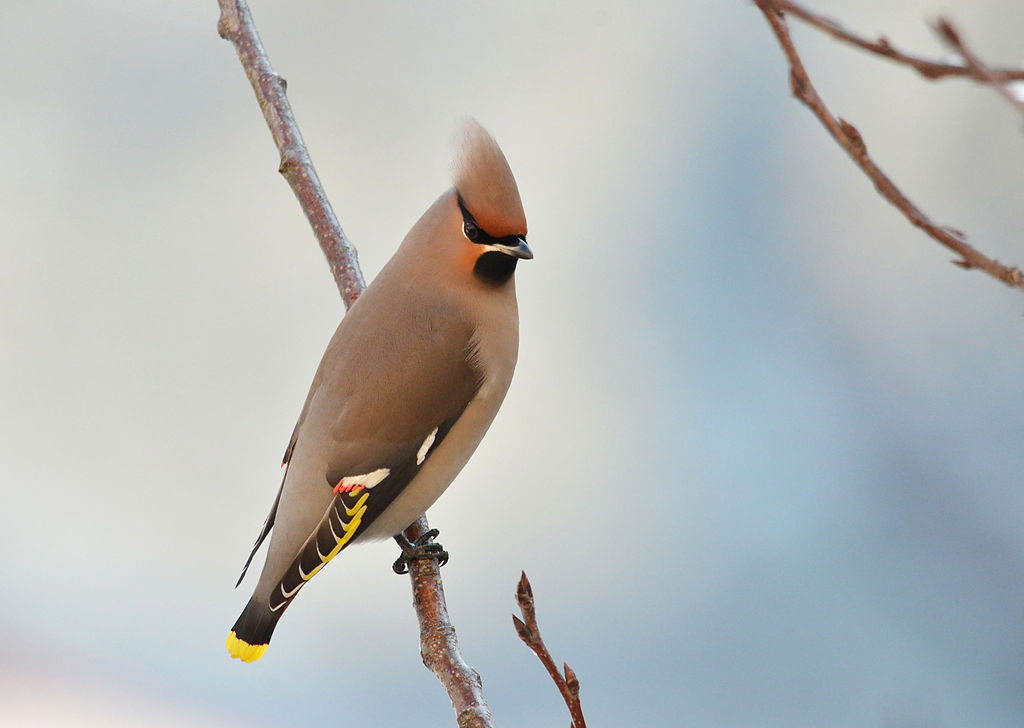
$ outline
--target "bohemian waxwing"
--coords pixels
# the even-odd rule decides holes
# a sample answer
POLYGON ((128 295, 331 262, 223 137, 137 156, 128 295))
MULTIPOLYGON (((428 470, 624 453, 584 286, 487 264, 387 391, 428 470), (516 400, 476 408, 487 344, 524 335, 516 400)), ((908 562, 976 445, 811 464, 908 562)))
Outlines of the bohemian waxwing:
POLYGON ((432 505, 462 469, 488 429, 509 387, 518 352, 518 315, 513 273, 519 260, 533 258, 525 240, 527 225, 517 186, 506 159, 493 138, 474 120, 466 124, 461 152, 454 166, 454 185, 431 206, 410 231, 392 258, 343 318, 320 363, 284 457, 286 469, 282 485, 241 575, 240 583, 257 549, 273 528, 265 565, 254 592, 225 642, 231 655, 248 662, 261 658, 278 621, 303 585, 351 543, 397 536, 432 505))

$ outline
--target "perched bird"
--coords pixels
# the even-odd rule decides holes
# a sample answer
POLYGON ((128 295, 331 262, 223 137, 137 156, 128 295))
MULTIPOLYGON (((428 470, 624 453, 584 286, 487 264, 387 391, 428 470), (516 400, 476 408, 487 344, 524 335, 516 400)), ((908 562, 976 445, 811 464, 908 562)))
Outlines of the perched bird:
POLYGON ((498 144, 477 122, 469 120, 454 168, 454 184, 418 220, 388 263, 343 318, 320 363, 283 459, 286 469, 283 482, 238 583, 242 581, 257 549, 273 530, 265 565, 253 594, 225 641, 231 655, 248 662, 263 657, 277 622, 305 583, 344 548, 357 542, 396 536, 407 559, 440 553, 439 543, 405 544, 399 534, 432 505, 462 469, 488 429, 509 387, 518 353, 518 313, 513 274, 519 260, 533 258, 525 239, 527 224, 515 179, 498 144))

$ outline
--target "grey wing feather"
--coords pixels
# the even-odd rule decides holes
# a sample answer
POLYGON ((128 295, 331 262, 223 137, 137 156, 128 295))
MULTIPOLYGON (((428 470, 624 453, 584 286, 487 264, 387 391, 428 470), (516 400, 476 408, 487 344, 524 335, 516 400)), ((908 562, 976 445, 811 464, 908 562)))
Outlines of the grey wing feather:
POLYGON ((278 507, 283 489, 283 479, 282 484, 279 488, 271 509, 267 517, 260 533, 244 565, 240 575, 236 583, 235 589, 241 584, 254 557, 261 545, 273 528, 276 518, 278 507))
MULTIPOLYGON (((284 479, 287 475, 287 468, 269 513, 250 553, 245 563, 234 588, 236 588, 241 584, 256 553, 273 528, 284 485, 284 479)), ((300 418, 294 429, 282 461, 283 467, 288 464, 295 447, 299 426, 302 420, 301 414, 300 418)))

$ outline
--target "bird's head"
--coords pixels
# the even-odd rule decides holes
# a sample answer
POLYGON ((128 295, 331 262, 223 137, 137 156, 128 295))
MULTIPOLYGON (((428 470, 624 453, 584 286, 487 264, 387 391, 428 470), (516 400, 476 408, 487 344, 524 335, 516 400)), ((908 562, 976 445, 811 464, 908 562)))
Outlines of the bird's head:
POLYGON ((460 257, 466 267, 472 270, 475 276, 492 283, 503 283, 512 277, 519 259, 533 259, 533 254, 526 242, 527 225, 517 185, 505 156, 491 135, 476 120, 468 119, 462 128, 459 152, 454 163, 454 192, 462 222, 461 231, 464 246, 460 257))

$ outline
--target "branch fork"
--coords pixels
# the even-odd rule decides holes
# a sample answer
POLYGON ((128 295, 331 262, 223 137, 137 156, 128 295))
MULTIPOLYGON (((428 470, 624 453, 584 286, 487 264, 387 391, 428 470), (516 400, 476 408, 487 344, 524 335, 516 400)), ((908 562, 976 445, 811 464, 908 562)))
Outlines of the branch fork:
MULTIPOLYGON (((951 262, 962 268, 980 270, 1014 288, 1024 291, 1024 271, 1015 266, 1004 265, 973 247, 962 232, 935 223, 905 195, 869 155, 867 144, 858 130, 849 122, 832 114, 818 93, 793 42, 787 22, 789 14, 842 41, 915 69, 931 80, 951 76, 969 77, 979 82, 992 85, 1009 97, 1014 95, 1005 85, 1007 81, 1024 79, 1024 69, 990 69, 979 61, 964 45, 950 23, 945 20, 939 20, 938 31, 966 61, 964 66, 945 64, 929 61, 894 50, 888 40, 870 41, 843 29, 841 25, 809 11, 790 0, 754 0, 757 7, 762 11, 790 65, 790 85, 794 96, 810 109, 838 144, 873 183, 880 195, 897 208, 913 225, 959 256, 951 262)), ((1024 114, 1024 103, 1017 99, 1015 104, 1024 114)))
POLYGON ((541 636, 536 617, 536 612, 532 587, 525 573, 523 572, 517 588, 516 597, 523 619, 513 615, 513 622, 518 636, 539 658, 558 688, 569 710, 572 720, 571 728, 587 728, 579 700, 580 684, 576 675, 567 663, 563 663, 563 672, 560 672, 541 636))

